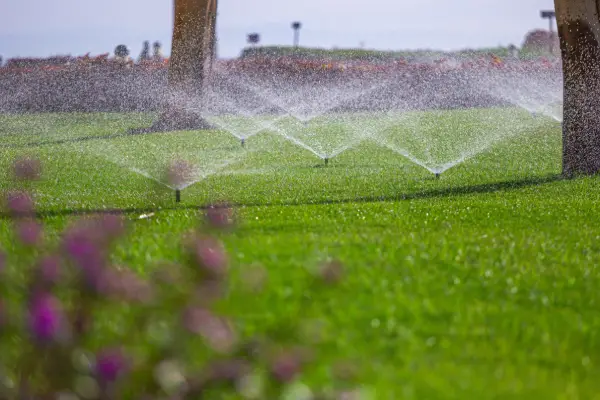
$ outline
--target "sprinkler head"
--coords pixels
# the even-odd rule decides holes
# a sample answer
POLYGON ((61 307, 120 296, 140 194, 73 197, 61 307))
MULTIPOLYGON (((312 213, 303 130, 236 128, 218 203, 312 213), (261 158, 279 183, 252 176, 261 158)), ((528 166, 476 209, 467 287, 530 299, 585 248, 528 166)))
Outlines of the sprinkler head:
POLYGON ((176 203, 182 202, 181 201, 181 191, 178 189, 176 189, 175 194, 175 199, 176 203))
POLYGON ((436 174, 435 172, 435 178, 438 179, 439 179, 441 175, 438 171, 436 174))
POLYGON ((241 141, 241 146, 244 147, 245 147, 245 138, 242 138, 241 141))
POLYGON ((327 164, 328 166, 329 158, 324 158, 324 163, 326 166, 327 164))

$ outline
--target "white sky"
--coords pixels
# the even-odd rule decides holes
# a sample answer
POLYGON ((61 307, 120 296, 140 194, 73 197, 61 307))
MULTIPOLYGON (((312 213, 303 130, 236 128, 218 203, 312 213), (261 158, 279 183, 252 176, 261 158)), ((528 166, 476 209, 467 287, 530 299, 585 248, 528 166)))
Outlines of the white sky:
MULTIPOLYGON (((539 18, 540 9, 553 9, 553 0, 275 0, 219 0, 218 32, 220 57, 235 57, 246 44, 246 34, 253 32, 261 33, 262 44, 292 44, 291 22, 297 20, 303 24, 300 36, 301 45, 320 47, 359 47, 362 41, 366 48, 389 49, 409 49, 424 48, 448 50, 514 44, 520 46, 527 31, 536 28, 548 28, 548 22, 539 18)), ((45 56, 55 54, 98 54, 113 51, 117 44, 126 44, 132 51, 132 56, 138 56, 143 40, 160 41, 164 44, 165 53, 169 53, 173 4, 172 0, 0 0, 0 53, 5 59, 15 56, 45 56)))

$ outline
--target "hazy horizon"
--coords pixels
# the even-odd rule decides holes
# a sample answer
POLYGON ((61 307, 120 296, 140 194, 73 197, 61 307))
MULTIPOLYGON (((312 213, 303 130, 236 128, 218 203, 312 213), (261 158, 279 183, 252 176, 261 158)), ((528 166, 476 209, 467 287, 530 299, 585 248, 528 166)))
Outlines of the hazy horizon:
MULTIPOLYGON (((218 52, 220 58, 237 57, 245 46, 247 34, 255 32, 261 34, 261 45, 291 45, 292 39, 291 21, 299 20, 303 25, 300 35, 300 45, 308 47, 333 48, 362 48, 382 50, 411 50, 424 49, 448 51, 514 45, 521 46, 525 34, 532 29, 548 29, 548 21, 540 19, 539 10, 553 8, 553 0, 528 0, 527 4, 517 0, 507 0, 500 4, 495 0, 456 0, 451 3, 441 0, 422 0, 417 4, 409 0, 372 0, 367 9, 359 0, 305 0, 296 3, 268 0, 221 0, 219 5, 218 32, 219 43, 218 52)), ((52 5, 40 0, 21 0, 7 3, 0 17, 0 54, 6 59, 13 57, 40 57, 69 54, 74 55, 112 53, 116 44, 127 44, 134 58, 138 55, 144 40, 162 42, 165 54, 169 53, 170 48, 172 17, 172 0, 128 0, 125 4, 114 0, 88 0, 84 2, 73 0, 55 0, 52 5)))

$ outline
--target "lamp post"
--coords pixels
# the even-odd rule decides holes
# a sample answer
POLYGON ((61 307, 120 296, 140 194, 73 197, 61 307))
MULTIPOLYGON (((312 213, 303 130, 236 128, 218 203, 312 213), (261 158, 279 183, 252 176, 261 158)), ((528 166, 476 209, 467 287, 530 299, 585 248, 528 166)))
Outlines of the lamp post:
POLYGON ((254 47, 256 45, 260 42, 260 35, 257 33, 251 33, 247 35, 247 41, 250 45, 254 47))
POLYGON ((297 22, 293 22, 291 26, 294 31, 294 35, 293 44, 296 49, 299 45, 299 32, 302 26, 302 24, 301 23, 296 21, 297 22))
POLYGON ((540 13, 541 18, 544 19, 548 19, 549 25, 549 34, 550 38, 549 43, 549 48, 550 54, 553 54, 554 49, 553 42, 554 33, 553 28, 553 20, 555 20, 556 16, 555 11, 553 10, 542 10, 540 13))

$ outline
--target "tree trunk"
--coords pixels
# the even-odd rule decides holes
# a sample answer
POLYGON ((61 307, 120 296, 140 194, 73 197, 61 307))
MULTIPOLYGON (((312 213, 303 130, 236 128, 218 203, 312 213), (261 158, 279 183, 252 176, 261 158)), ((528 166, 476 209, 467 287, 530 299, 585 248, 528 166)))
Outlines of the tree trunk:
POLYGON ((210 125, 201 116, 203 105, 202 99, 207 75, 211 68, 216 46, 216 22, 217 0, 174 0, 174 21, 171 56, 169 61, 168 82, 168 89, 166 106, 159 119, 149 131, 164 131, 198 129, 211 129, 210 125))
POLYGON ((556 15, 562 55, 564 84, 563 150, 563 174, 569 177, 582 174, 597 174, 600 170, 600 0, 555 0, 556 15))

